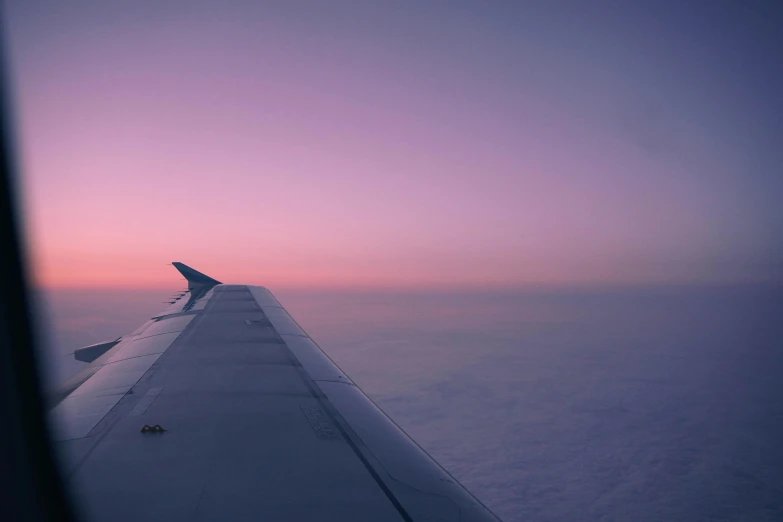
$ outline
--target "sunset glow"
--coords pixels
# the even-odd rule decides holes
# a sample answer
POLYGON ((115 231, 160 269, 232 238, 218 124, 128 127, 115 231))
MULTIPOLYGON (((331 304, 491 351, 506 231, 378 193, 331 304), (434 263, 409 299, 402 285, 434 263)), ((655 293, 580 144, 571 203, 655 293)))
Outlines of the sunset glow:
POLYGON ((451 3, 448 10, 420 4, 330 3, 186 3, 132 2, 120 9, 103 3, 9 2, 7 6, 22 155, 24 199, 36 280, 46 287, 164 287, 178 276, 167 263, 180 260, 218 279, 271 286, 430 287, 665 283, 780 282, 783 245, 780 235, 781 153, 781 64, 763 43, 775 30, 748 32, 743 20, 754 13, 685 8, 676 16, 658 16, 669 7, 612 10, 545 1, 510 10, 451 3))

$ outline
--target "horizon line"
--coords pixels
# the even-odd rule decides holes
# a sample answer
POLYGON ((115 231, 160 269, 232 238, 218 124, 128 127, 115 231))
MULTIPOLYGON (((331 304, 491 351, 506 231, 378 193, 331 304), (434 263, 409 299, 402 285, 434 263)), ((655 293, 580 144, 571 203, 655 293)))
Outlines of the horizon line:
MULTIPOLYGON (((495 283, 460 283, 454 284, 446 283, 424 284, 342 284, 338 283, 304 284, 289 283, 268 285, 253 283, 224 282, 225 285, 261 286, 270 290, 299 291, 326 291, 407 293, 416 292, 507 292, 566 289, 577 290, 618 290, 640 288, 650 289, 701 288, 757 287, 783 288, 783 281, 765 280, 729 281, 680 280, 666 281, 583 281, 513 283, 509 284, 495 283)), ((181 287, 187 290, 187 284, 176 285, 144 284, 140 285, 120 284, 114 285, 94 284, 49 284, 30 281, 30 288, 34 290, 59 291, 75 290, 118 291, 168 291, 181 287)))

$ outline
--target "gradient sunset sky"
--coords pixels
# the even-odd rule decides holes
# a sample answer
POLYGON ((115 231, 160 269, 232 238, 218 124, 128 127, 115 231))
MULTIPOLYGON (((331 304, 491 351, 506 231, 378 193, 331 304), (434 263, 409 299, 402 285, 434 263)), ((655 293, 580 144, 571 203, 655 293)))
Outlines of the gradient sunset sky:
POLYGON ((170 286, 176 275, 166 262, 182 261, 223 281, 283 286, 356 286, 429 287, 588 284, 781 282, 783 271, 783 30, 778 2, 417 2, 135 2, 5 2, 21 152, 26 217, 38 283, 50 287, 170 286))

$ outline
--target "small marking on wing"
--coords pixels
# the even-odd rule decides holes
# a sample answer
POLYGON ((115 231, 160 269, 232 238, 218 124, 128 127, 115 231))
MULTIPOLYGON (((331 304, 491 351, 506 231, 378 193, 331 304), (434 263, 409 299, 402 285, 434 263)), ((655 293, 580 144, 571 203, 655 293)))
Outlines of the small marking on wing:
POLYGON ((128 415, 131 416, 139 416, 143 414, 148 408, 156 398, 161 391, 162 391, 163 387, 159 387, 155 388, 150 388, 147 392, 137 404, 131 411, 128 415))
POLYGON ((325 440, 340 439, 339 435, 332 425, 332 423, 318 405, 313 404, 311 405, 300 405, 308 421, 319 439, 325 440))
POLYGON ((162 426, 156 424, 156 425, 152 426, 148 425, 144 425, 141 429, 140 432, 144 434, 149 433, 157 433, 161 434, 167 431, 167 430, 162 427, 162 426))

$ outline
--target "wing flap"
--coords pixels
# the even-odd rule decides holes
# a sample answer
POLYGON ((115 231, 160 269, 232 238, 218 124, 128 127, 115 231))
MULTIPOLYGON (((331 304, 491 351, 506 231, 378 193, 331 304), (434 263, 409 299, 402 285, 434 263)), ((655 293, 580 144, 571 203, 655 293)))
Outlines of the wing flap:
POLYGON ((91 363, 121 341, 122 337, 110 341, 106 341, 81 348, 74 351, 74 358, 81 362, 91 363))

